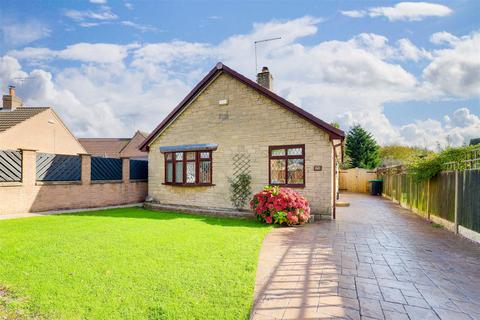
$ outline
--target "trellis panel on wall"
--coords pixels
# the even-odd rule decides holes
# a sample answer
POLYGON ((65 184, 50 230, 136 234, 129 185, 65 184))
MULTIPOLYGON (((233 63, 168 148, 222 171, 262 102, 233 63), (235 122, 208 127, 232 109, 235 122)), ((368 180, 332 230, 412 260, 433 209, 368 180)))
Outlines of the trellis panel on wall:
POLYGON ((20 151, 6 150, 0 150, 0 182, 20 182, 22 178, 22 155, 20 151))
POLYGON ((114 158, 92 157, 91 160, 91 181, 114 180, 122 180, 122 159, 114 158))
POLYGON ((36 181, 81 181, 81 160, 80 156, 37 153, 36 158, 36 181))
MULTIPOLYGON (((237 153, 232 157, 233 163, 233 171, 232 182, 238 182, 241 175, 246 174, 250 175, 250 170, 251 164, 250 155, 245 153, 237 153)), ((232 201, 238 201, 246 191, 246 190, 241 189, 240 190, 241 186, 239 186, 231 191, 231 195, 232 201)))
POLYGON ((132 180, 144 180, 148 179, 148 161, 144 160, 138 160, 130 159, 130 164, 129 162, 130 168, 130 174, 129 178, 132 180))

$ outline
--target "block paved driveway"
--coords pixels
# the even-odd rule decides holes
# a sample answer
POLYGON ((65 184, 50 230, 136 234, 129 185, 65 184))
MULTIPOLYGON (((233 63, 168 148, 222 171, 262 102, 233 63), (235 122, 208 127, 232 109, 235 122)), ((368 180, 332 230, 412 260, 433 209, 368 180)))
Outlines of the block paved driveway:
POLYGON ((349 208, 338 208, 337 221, 321 221, 300 228, 277 228, 267 236, 261 250, 255 289, 255 299, 252 315, 253 319, 428 319, 480 319, 480 245, 461 238, 443 229, 438 229, 409 211, 381 198, 359 194, 344 194, 341 198, 352 203, 349 208))

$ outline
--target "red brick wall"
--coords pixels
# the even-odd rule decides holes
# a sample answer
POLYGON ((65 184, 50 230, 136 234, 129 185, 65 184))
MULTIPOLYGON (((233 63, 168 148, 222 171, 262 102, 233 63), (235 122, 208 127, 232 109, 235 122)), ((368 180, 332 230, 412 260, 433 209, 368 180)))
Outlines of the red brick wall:
POLYGON ((23 165, 22 182, 16 182, 0 183, 0 214, 23 213, 66 209, 87 208, 143 202, 147 194, 147 181, 129 181, 129 159, 123 159, 123 180, 116 182, 90 182, 90 155, 82 155, 82 177, 80 182, 36 182, 36 151, 22 150, 23 158, 23 165))

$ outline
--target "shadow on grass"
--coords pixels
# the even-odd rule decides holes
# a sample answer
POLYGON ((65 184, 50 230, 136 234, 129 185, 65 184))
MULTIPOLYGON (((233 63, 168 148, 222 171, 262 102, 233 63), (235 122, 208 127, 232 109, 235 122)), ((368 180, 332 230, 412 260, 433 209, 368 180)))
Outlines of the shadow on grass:
POLYGON ((270 227, 253 219, 243 219, 223 217, 217 217, 184 213, 179 212, 150 210, 138 207, 134 208, 128 208, 110 209, 94 211, 70 212, 61 214, 58 216, 93 217, 118 218, 145 219, 162 220, 188 219, 201 221, 211 225, 218 225, 232 227, 266 228, 270 227))

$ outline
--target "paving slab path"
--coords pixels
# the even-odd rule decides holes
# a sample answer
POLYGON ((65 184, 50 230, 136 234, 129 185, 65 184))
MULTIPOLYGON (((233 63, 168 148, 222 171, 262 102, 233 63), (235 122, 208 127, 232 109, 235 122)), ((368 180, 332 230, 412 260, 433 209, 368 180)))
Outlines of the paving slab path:
POLYGON ((255 298, 251 318, 257 320, 270 319, 408 319, 412 320, 439 319, 445 320, 480 319, 480 245, 457 236, 446 230, 436 228, 418 216, 385 199, 364 194, 343 194, 341 200, 351 202, 351 207, 337 208, 337 221, 321 221, 303 227, 291 228, 278 228, 268 234, 261 249, 255 289, 255 298))

